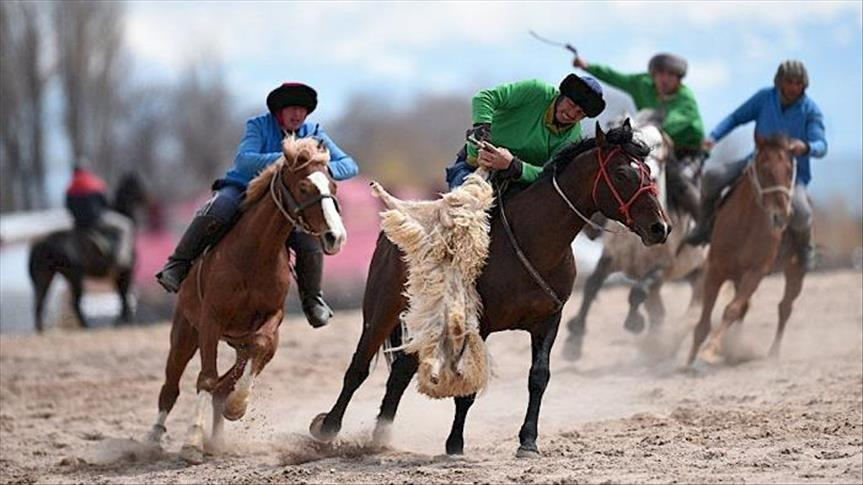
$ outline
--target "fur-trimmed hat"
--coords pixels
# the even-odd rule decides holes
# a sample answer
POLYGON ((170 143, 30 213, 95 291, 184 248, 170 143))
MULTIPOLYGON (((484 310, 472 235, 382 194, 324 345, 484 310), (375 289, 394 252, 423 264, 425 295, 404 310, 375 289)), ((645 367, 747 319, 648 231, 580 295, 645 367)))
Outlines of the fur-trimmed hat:
POLYGON ((605 108, 606 104, 603 98, 603 91, 601 85, 594 79, 588 76, 580 77, 574 74, 570 74, 564 78, 559 87, 561 94, 569 98, 575 103, 582 108, 587 116, 592 118, 598 116, 605 108))
POLYGON ((267 97, 266 102, 269 111, 275 115, 282 109, 289 106, 301 106, 307 109, 309 114, 314 111, 317 105, 317 94, 315 90, 306 84, 295 82, 286 82, 269 93, 267 97))

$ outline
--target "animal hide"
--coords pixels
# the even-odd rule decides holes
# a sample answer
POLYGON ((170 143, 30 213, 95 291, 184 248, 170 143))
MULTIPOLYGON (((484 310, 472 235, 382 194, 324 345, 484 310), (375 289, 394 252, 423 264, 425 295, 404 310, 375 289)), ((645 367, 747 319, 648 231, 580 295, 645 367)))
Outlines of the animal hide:
POLYGON ((408 308, 401 316, 403 327, 403 345, 389 351, 400 350, 419 355, 419 391, 434 398, 470 395, 481 390, 487 385, 490 367, 486 347, 479 333, 480 297, 474 285, 486 262, 490 240, 489 231, 489 210, 494 201, 492 187, 480 173, 469 175, 463 185, 433 201, 402 201, 390 195, 376 182, 372 183, 373 195, 380 197, 389 210, 382 213, 382 228, 387 237, 402 250, 408 273, 405 291, 409 303, 408 308))

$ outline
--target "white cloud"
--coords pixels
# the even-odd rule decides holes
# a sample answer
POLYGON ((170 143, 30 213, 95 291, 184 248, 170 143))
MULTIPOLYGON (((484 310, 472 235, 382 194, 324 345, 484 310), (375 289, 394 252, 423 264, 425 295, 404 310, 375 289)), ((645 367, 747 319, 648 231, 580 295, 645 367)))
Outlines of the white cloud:
POLYGON ((731 68, 727 62, 716 59, 709 60, 705 59, 695 59, 690 62, 689 73, 686 79, 686 83, 697 92, 702 92, 724 88, 730 86, 731 76, 731 68))

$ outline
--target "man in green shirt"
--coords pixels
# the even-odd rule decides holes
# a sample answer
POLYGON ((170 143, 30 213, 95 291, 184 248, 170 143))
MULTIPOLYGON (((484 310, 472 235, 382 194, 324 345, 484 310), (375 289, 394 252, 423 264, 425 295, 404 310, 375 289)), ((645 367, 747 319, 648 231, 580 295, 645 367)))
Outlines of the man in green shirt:
POLYGON ((697 160, 700 165, 701 147, 704 136, 704 125, 692 90, 681 82, 687 71, 687 61, 681 57, 672 54, 660 53, 649 60, 648 73, 630 74, 623 74, 607 66, 589 63, 581 57, 574 58, 573 65, 594 75, 600 80, 625 92, 631 96, 637 109, 653 109, 662 120, 661 129, 674 141, 676 161, 683 163, 670 163, 667 170, 670 194, 683 209, 697 217, 698 209, 698 191, 686 178, 682 173, 683 166, 697 160))
POLYGON ((500 172, 506 177, 525 183, 532 183, 539 177, 543 166, 565 143, 581 140, 580 120, 586 117, 597 117, 605 107, 601 85, 592 78, 570 74, 556 87, 538 80, 531 80, 500 85, 496 87, 479 91, 472 99, 472 115, 473 127, 467 132, 478 140, 490 142, 480 150, 472 144, 466 144, 459 153, 453 165, 446 170, 447 182, 451 189, 462 184, 466 176, 481 166, 500 172))

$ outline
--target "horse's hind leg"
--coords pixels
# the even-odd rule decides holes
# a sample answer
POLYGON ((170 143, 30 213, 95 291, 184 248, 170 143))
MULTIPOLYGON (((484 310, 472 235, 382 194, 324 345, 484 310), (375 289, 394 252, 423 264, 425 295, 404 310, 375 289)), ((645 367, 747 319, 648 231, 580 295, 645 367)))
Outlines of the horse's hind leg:
POLYGON ((783 297, 778 307, 779 319, 775 337, 769 352, 769 356, 774 358, 778 357, 782 338, 784 333, 785 327, 792 311, 793 303, 802 291, 803 280, 806 272, 804 265, 798 258, 793 258, 786 264, 785 271, 785 288, 783 297))
POLYGON ((76 276, 69 274, 65 274, 70 285, 73 310, 80 323, 83 328, 88 328, 89 326, 88 322, 82 311, 81 302, 83 295, 83 280, 80 276, 76 276))
POLYGON ((567 324, 569 335, 563 350, 564 358, 573 361, 579 360, 582 354, 583 341, 586 330, 586 317, 592 304, 605 281, 611 272, 612 262, 612 258, 607 255, 603 255, 600 259, 594 271, 586 281, 583 293, 583 298, 577 315, 570 320, 567 324))
POLYGON ((557 312, 539 325, 531 334, 532 365, 530 369, 528 385, 529 391, 529 402, 525 420, 519 434, 520 444, 516 457, 536 457, 540 455, 536 443, 539 412, 542 398, 550 377, 549 360, 550 352, 556 336, 561 316, 560 312, 557 312))
POLYGON ((651 331, 657 330, 664 322, 666 314, 666 310, 661 295, 661 283, 652 287, 645 302, 645 307, 648 314, 651 331))
POLYGON ((198 347, 198 333, 179 313, 175 312, 171 333, 171 343, 165 369, 165 382, 161 388, 158 401, 159 413, 156 421, 152 428, 148 437, 149 441, 158 443, 166 431, 165 422, 179 395, 179 383, 182 375, 189 361, 194 355, 198 347))
POLYGON ((446 441, 446 453, 449 455, 459 455, 463 454, 464 440, 463 434, 466 417, 468 411, 475 401, 476 394, 472 394, 467 396, 454 397, 455 407, 455 414, 450 433, 446 441))
POLYGON ((416 354, 409 354, 399 351, 393 363, 387 382, 386 392, 382 402, 374 433, 374 440, 376 444, 383 445, 387 444, 389 440, 389 431, 397 410, 400 400, 418 368, 418 359, 416 354))

